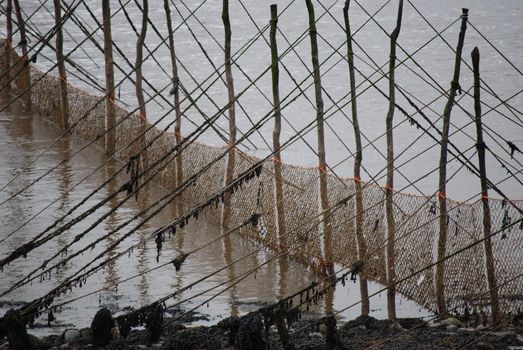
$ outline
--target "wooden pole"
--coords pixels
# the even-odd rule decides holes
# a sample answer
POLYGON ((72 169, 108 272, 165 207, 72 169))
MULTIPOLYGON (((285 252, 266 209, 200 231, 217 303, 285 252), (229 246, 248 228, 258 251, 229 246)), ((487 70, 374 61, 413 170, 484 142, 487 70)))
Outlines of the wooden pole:
POLYGON ((63 130, 67 130, 69 125, 68 116, 69 118, 68 98, 67 75, 63 53, 63 40, 61 6, 60 7, 61 0, 54 0, 55 24, 57 28, 56 37, 56 44, 55 48, 59 74, 60 94, 60 124, 63 130))
POLYGON ((5 73, 3 73, 4 78, 0 85, 4 88, 2 90, 9 93, 11 84, 10 82, 11 78, 11 63, 12 41, 13 30, 12 11, 12 0, 7 0, 6 7, 6 35, 7 35, 4 46, 4 54, 3 52, 5 73))
POLYGON ((104 48, 105 66, 106 88, 106 119, 105 124, 106 130, 112 129, 106 133, 105 142, 106 154, 111 157, 115 152, 116 133, 114 129, 116 122, 116 117, 114 79, 114 77, 112 43, 111 24, 111 19, 110 0, 102 0, 103 32, 104 30, 104 48))
MULTIPOLYGON (((181 145, 182 141, 181 128, 182 116, 180 104, 179 79, 176 60, 176 55, 174 43, 171 15, 169 0, 164 0, 164 6, 168 31, 168 43, 170 52, 173 80, 173 88, 172 92, 174 96, 175 116, 176 119, 175 124, 175 135, 176 145, 181 145)), ((176 172, 175 177, 175 186, 178 187, 183 183, 183 160, 181 152, 180 150, 175 157, 176 172)), ((184 211, 183 208, 183 193, 181 193, 176 199, 176 206, 178 215, 182 215, 184 211)))
POLYGON ((444 109, 443 118, 443 125, 441 141, 441 148, 439 168, 439 192, 438 192, 440 212, 439 219, 439 233, 437 249, 437 260, 441 261, 436 265, 435 280, 436 304, 440 317, 444 318, 448 316, 448 312, 445 299, 445 290, 444 281, 445 263, 442 259, 446 256, 447 224, 446 185, 447 180, 446 173, 448 140, 451 112, 458 89, 460 90, 459 79, 460 72, 461 56, 465 34, 468 15, 468 9, 463 8, 462 11, 462 19, 456 52, 453 80, 451 82, 451 86, 448 99, 444 109))
POLYGON ((486 274, 491 301, 492 325, 495 326, 500 324, 501 318, 499 307, 499 300, 492 247, 491 236, 491 219, 488 195, 488 189, 486 172, 485 151, 485 144, 483 140, 483 136, 481 116, 480 81, 480 72, 479 70, 480 56, 479 48, 475 47, 471 53, 473 66, 474 78, 474 97, 475 119, 477 134, 477 145, 481 186, 482 192, 483 221, 484 239, 486 274))
POLYGON ((142 169, 148 169, 148 164, 147 149, 144 149, 146 142, 145 132, 147 128, 147 115, 145 102, 142 85, 143 81, 142 69, 143 59, 143 47, 147 33, 148 17, 148 0, 143 0, 141 31, 138 37, 136 45, 135 76, 135 86, 137 99, 138 101, 140 117, 140 132, 142 135, 139 142, 141 151, 140 154, 140 163, 142 169))
POLYGON ((388 317, 391 321, 396 319, 395 295, 395 289, 394 285, 396 276, 395 269, 395 221, 393 211, 393 185, 394 163, 393 136, 393 121, 395 106, 395 72, 396 44, 400 31, 401 27, 403 4, 403 0, 399 0, 399 4, 396 27, 391 34, 390 39, 389 83, 389 105, 386 120, 387 163, 386 203, 387 239, 386 253, 387 279, 387 301, 388 317))
POLYGON ((23 72, 20 77, 22 78, 21 91, 26 91, 22 99, 24 105, 27 111, 31 109, 31 90, 27 90, 31 85, 31 81, 29 59, 28 55, 27 42, 26 32, 25 27, 25 21, 23 18, 20 5, 19 4, 19 0, 13 0, 13 3, 19 29, 21 42, 20 43, 22 50, 22 55, 21 59, 18 64, 23 72))
MULTIPOLYGON (((360 176, 362 159, 363 157, 362 153, 361 134, 359 126, 357 111, 355 75, 352 42, 352 37, 348 13, 350 0, 346 0, 343 10, 346 33, 347 41, 347 51, 349 70, 352 116, 356 148, 356 154, 354 164, 354 176, 356 196, 356 238, 358 259, 362 261, 366 258, 367 250, 366 243, 363 232, 364 217, 363 196, 360 176)), ((359 274, 360 282, 361 311, 362 315, 368 315, 370 311, 368 288, 366 272, 365 266, 359 274)))
MULTIPOLYGON (((229 4, 228 0, 223 0, 222 19, 224 25, 225 43, 225 65, 226 81, 228 92, 228 100, 229 106, 228 110, 229 122, 229 136, 228 155, 225 172, 224 185, 225 186, 229 185, 233 180, 235 161, 235 153, 236 133, 237 133, 235 117, 234 86, 231 65, 232 67, 231 54, 231 27, 229 17, 229 4)), ((231 210, 231 202, 230 193, 227 191, 224 195, 221 217, 221 225, 222 233, 229 231, 231 210)))
POLYGON ((277 235, 280 249, 285 248, 286 244, 285 236, 286 232, 284 205, 283 199, 282 170, 280 147, 281 119, 281 114, 279 88, 279 62, 276 36, 278 19, 277 4, 270 5, 271 17, 270 41, 271 49, 271 58, 272 86, 274 109, 274 116, 275 120, 273 132, 273 148, 274 152, 273 163, 275 176, 274 177, 274 183, 275 189, 274 193, 276 206, 275 208, 277 235))
POLYGON ((321 78, 318 55, 317 33, 316 29, 314 8, 311 0, 305 0, 309 17, 309 30, 311 45, 311 51, 313 70, 315 91, 316 107, 316 120, 317 126, 318 148, 319 192, 319 205, 320 217, 322 221, 320 228, 323 234, 323 246, 326 271, 334 279, 334 269, 332 253, 332 232, 328 196, 325 143, 324 134, 324 105, 322 97, 321 78))

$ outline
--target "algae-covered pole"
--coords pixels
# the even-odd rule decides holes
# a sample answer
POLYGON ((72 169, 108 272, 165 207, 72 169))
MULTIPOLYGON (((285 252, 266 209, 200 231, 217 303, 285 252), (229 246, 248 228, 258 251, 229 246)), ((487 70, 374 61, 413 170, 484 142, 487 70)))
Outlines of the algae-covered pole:
POLYGON ((12 40, 13 31, 12 10, 12 0, 7 0, 6 7, 6 34, 7 36, 4 45, 4 51, 2 55, 4 60, 3 67, 4 65, 5 72, 3 72, 3 81, 1 82, 2 90, 9 92, 10 88, 11 74, 10 75, 11 67, 11 62, 12 40))
POLYGON ((20 45, 22 49, 22 55, 21 59, 17 64, 23 72, 20 76, 21 83, 18 87, 18 91, 26 91, 23 96, 22 100, 26 109, 29 110, 31 109, 31 92, 30 88, 31 84, 30 68, 29 61, 27 45, 27 40, 25 26, 25 21, 23 17, 20 5, 18 0, 13 0, 13 3, 18 25, 19 29, 20 37, 20 45))
MULTIPOLYGON (((235 162, 235 153, 236 133, 237 133, 235 117, 234 86, 231 65, 232 67, 231 54, 231 28, 229 16, 229 4, 228 0, 223 0, 222 17, 224 26, 225 42, 225 65, 226 81, 228 92, 228 102, 229 106, 228 110, 229 124, 229 135, 228 154, 225 171, 224 186, 228 185, 233 181, 235 162)), ((222 233, 229 231, 231 210, 231 197, 229 192, 225 192, 224 196, 221 217, 221 225, 222 233)))
POLYGON ((283 199, 282 170, 280 146, 281 120, 281 114, 279 88, 279 64, 277 42, 276 38, 278 17, 277 8, 277 4, 270 5, 271 17, 270 39, 271 53, 271 58, 272 86, 274 110, 273 148, 274 154, 273 163, 275 176, 274 181, 275 190, 274 193, 276 205, 276 218, 278 242, 280 249, 284 248, 286 245, 285 233, 286 235, 284 204, 283 199))
POLYGON ((441 261, 436 265, 435 280, 436 305, 440 317, 446 317, 448 313, 445 298, 445 288, 444 283, 445 263, 442 259, 446 256, 447 225, 446 185, 447 179, 446 172, 448 140, 451 113, 457 92, 461 89, 459 83, 461 57, 465 34, 467 25, 468 9, 463 8, 462 11, 462 20, 456 52, 453 78, 451 82, 450 90, 447 102, 444 109, 443 118, 443 125, 441 139, 441 147, 439 167, 439 188, 438 192, 440 213, 439 214, 439 232, 437 248, 437 260, 441 261))
POLYGON ((136 45, 135 75, 135 83, 136 95, 139 107, 140 123, 140 134, 142 134, 139 141, 141 152, 140 151, 141 169, 148 169, 148 164, 147 149, 144 149, 146 145, 146 137, 145 132, 147 128, 147 116, 144 96, 142 83, 143 83, 142 65, 143 63, 143 48, 147 32, 148 18, 148 0, 143 0, 141 31, 138 37, 136 45))
POLYGON ((56 44, 55 48, 57 61, 58 65, 59 79, 60 91, 60 124, 63 130, 67 130, 69 125, 68 116, 69 118, 68 98, 67 75, 65 66, 65 62, 63 54, 63 41, 62 20, 60 0, 54 0, 55 25, 57 29, 56 36, 56 44))
POLYGON ((389 104, 386 119, 387 166, 386 199, 387 242, 386 250, 387 282, 388 287, 387 292, 387 303, 388 317, 391 321, 396 319, 395 295, 395 287, 394 285, 396 276, 395 267, 395 221, 393 213, 393 185, 394 163, 393 134, 393 121, 395 106, 395 73, 396 45, 401 27, 403 4, 403 0, 400 0, 399 3, 396 26, 390 36, 389 84, 389 104))
POLYGON ((321 78, 318 55, 317 33, 316 29, 314 8, 311 0, 306 0, 306 4, 309 17, 309 32, 311 44, 311 52, 313 69, 315 93, 316 105, 316 116, 318 147, 319 192, 319 208, 321 224, 320 227, 323 234, 323 244, 324 262, 327 269, 327 273, 333 277, 334 271, 332 252, 332 232, 328 196, 325 143, 324 136, 324 105, 322 97, 321 78))
MULTIPOLYGON (((363 232, 364 217, 363 198, 360 173, 363 155, 362 153, 361 134, 359 126, 357 111, 356 90, 354 62, 352 43, 352 37, 348 12, 350 3, 350 0, 346 0, 343 10, 346 34, 347 46, 347 53, 349 69, 350 86, 352 117, 356 149, 356 154, 354 164, 354 176, 356 196, 356 238, 358 259, 362 260, 366 258, 367 251, 366 244, 363 232)), ((368 315, 370 311, 368 292, 368 287, 365 267, 364 266, 359 275, 360 279, 361 315, 368 315)))
MULTIPOLYGON (((180 98, 179 79, 176 58, 176 53, 174 44, 173 31, 169 1, 170 0, 164 0, 164 7, 166 18, 168 33, 168 42, 171 59, 173 87, 171 92, 174 96, 175 118, 175 126, 174 130, 175 134, 176 145, 180 146, 182 142, 181 128, 182 116, 180 104, 180 98)), ((183 181, 183 160, 181 150, 175 156, 176 175, 175 173, 175 186, 178 187, 182 185, 183 181)), ((176 201, 177 215, 183 215, 183 193, 179 193, 181 194, 175 199, 176 201)))
POLYGON ((477 145, 481 186, 482 194, 483 220, 484 242, 486 273, 490 297, 490 301, 492 317, 492 325, 496 327, 500 322, 499 300, 492 247, 492 243, 490 238, 491 232, 491 217, 488 196, 488 189, 486 172, 485 151, 485 144, 483 138, 481 115, 480 84, 480 74, 479 70, 480 56, 479 48, 475 47, 471 53, 473 66, 474 78, 474 99, 475 119, 477 134, 477 145))
POLYGON ((105 66, 106 88, 106 118, 105 122, 106 130, 111 130, 105 134, 105 142, 106 152, 108 156, 112 156, 115 151, 115 142, 116 140, 114 127, 116 123, 116 109, 115 102, 114 77, 112 43, 111 24, 111 19, 110 0, 102 0, 103 32, 104 30, 104 48, 105 66))

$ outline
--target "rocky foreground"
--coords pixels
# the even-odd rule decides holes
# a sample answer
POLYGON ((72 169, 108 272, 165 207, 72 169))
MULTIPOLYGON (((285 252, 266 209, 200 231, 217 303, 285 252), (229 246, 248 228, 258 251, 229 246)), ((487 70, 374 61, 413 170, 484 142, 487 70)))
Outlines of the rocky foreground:
POLYGON ((7 313, 0 324, 0 350, 38 350, 42 349, 63 350, 85 350, 89 349, 122 350, 154 349, 159 350, 186 350, 207 349, 211 350, 232 349, 257 350, 278 349, 330 349, 334 350, 351 349, 487 349, 523 349, 523 327, 519 324, 506 324, 503 331, 488 328, 481 325, 477 327, 465 327, 458 319, 450 318, 439 323, 427 323, 417 319, 400 319, 396 322, 364 316, 337 326, 335 317, 328 317, 320 319, 297 320, 288 327, 288 322, 283 319, 268 321, 258 314, 254 314, 222 320, 218 324, 208 327, 190 325, 194 318, 190 316, 174 321, 173 314, 156 320, 154 326, 141 329, 129 329, 123 337, 108 309, 102 309, 96 315, 90 328, 80 329, 67 329, 63 334, 50 336, 39 339, 28 334, 24 325, 15 313, 7 313))

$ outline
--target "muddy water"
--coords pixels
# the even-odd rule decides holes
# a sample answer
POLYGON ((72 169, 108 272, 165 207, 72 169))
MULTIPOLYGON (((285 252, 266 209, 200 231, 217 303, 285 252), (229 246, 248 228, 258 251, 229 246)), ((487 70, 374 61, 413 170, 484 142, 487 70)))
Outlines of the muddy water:
MULTIPOLYGON (((9 183, 0 193, 0 203, 64 159, 69 158, 64 164, 21 194, 0 206, 0 254, 2 258, 22 244, 27 242, 62 215, 98 186, 120 166, 117 162, 106 165, 76 186, 85 177, 106 160, 99 148, 91 147, 71 157, 85 142, 73 136, 54 143, 60 135, 56 127, 48 122, 19 110, 16 105, 0 114, 0 188, 9 183), (23 169, 22 175, 11 181, 23 169)), ((188 251, 204 245, 219 234, 218 226, 203 217, 187 226, 165 242, 158 264, 156 260, 156 246, 153 240, 149 240, 90 278, 84 286, 56 299, 57 303, 68 302, 61 310, 55 313, 56 319, 52 327, 46 327, 46 318, 37 319, 34 334, 56 333, 67 327, 87 327, 99 306, 107 306, 117 314, 130 307, 139 307, 175 291, 239 258, 257 250, 257 246, 234 235, 228 240, 219 241, 190 256, 177 273, 171 264, 152 272, 148 270, 173 259, 181 250, 188 251)), ((189 309, 204 302, 228 285, 227 281, 260 264, 268 263, 251 276, 197 310, 210 317, 202 323, 215 322, 222 317, 251 311, 261 303, 272 302, 301 288, 310 282, 311 277, 304 266, 285 259, 274 259, 271 252, 261 251, 226 269, 167 302, 169 306, 216 286, 221 286, 182 304, 182 308, 189 309)), ((102 208, 69 230, 5 268, 0 274, 0 292, 4 291, 48 258, 117 204, 118 199, 109 202, 102 208)), ((77 270, 139 222, 135 220, 131 225, 98 244, 95 248, 69 262, 45 281, 36 280, 15 290, 0 298, 0 313, 41 296, 77 270)), ((142 192, 138 200, 129 201, 68 250, 70 254, 86 246, 155 201, 166 190, 152 185, 142 192)), ((345 287, 339 287, 312 311, 338 310, 358 300, 358 285, 350 283, 345 287)), ((108 253, 109 258, 142 240, 154 229, 174 219, 174 206, 168 206, 146 226, 122 243, 121 247, 108 253)), ((101 200, 127 180, 125 176, 120 176, 86 202, 73 216, 77 215, 101 200)), ((399 315, 414 316, 427 314, 411 302, 403 301, 399 306, 399 315)), ((372 301, 373 314, 379 317, 385 316, 385 297, 377 296, 372 301)), ((358 306, 341 314, 345 318, 358 316, 358 306)), ((380 286, 371 284, 371 290, 376 291, 380 286)))
MULTIPOLYGON (((419 107, 429 104, 423 110, 426 116, 441 129, 441 116, 446 102, 436 84, 448 90, 453 72, 454 54, 449 47, 455 47, 460 26, 459 19, 463 6, 470 9, 463 56, 464 63, 471 64, 470 53, 475 45, 481 50, 481 76, 493 91, 518 111, 502 105, 499 112, 487 112, 500 101, 486 91, 482 91, 486 143, 493 152, 518 169, 521 165, 508 156, 505 140, 509 140, 522 149, 522 95, 523 77, 475 31, 475 27, 521 71, 523 44, 520 33, 523 29, 523 2, 516 0, 497 2, 487 0, 405 1, 399 44, 406 52, 398 49, 398 62, 412 54, 415 61, 407 60, 396 72, 396 83, 414 95, 410 97, 419 107), (436 36, 425 20, 429 21, 448 43, 436 36)), ((232 50, 242 71, 233 66, 235 93, 246 92, 238 98, 237 121, 240 135, 271 111, 270 49, 263 38, 247 45, 259 33, 251 18, 262 29, 270 22, 269 4, 275 2, 279 4, 278 45, 281 57, 280 86, 282 100, 289 94, 283 108, 282 143, 315 119, 314 90, 310 85, 310 44, 307 35, 291 52, 288 47, 308 30, 308 15, 303 1, 273 1, 244 0, 231 2, 232 50), (309 101, 302 96, 287 104, 297 93, 290 94, 296 86, 283 66, 287 68, 297 82, 307 81, 302 87, 309 101), (256 88, 249 84, 260 76, 256 88)), ((216 78, 207 56, 217 68, 223 64, 223 26, 221 18, 221 0, 171 1, 171 7, 180 81, 196 100, 202 93, 197 87, 202 84, 209 94, 198 99, 198 109, 190 106, 189 100, 182 101, 184 116, 182 134, 188 134, 204 120, 199 110, 211 116, 227 103, 227 92, 222 82, 216 78)), ((353 154, 355 147, 347 95, 349 83, 346 61, 340 60, 345 53, 342 8, 345 2, 340 0, 315 1, 319 39, 319 59, 322 64, 325 109, 328 116, 326 130, 327 161, 337 175, 352 176, 353 154), (345 107, 339 112, 330 97, 345 107), (341 49, 338 54, 330 45, 341 49), (324 13, 328 7, 331 15, 324 13)), ((395 117, 394 143, 397 169, 395 188, 409 193, 430 195, 437 191, 440 148, 432 138, 407 122, 398 110, 395 117)), ((390 34, 396 23, 397 1, 370 0, 350 3, 350 17, 354 38, 360 46, 354 46, 356 67, 367 77, 374 72, 375 66, 367 53, 378 66, 387 65, 389 57, 389 38, 373 21, 363 25, 376 12, 376 21, 390 34)), ((378 184, 384 185, 386 143, 384 135, 388 101, 366 82, 358 90, 358 111, 364 146, 363 177, 365 181, 375 178, 378 184)), ((163 2, 150 3, 149 16, 162 37, 161 39, 150 25, 145 42, 154 55, 143 62, 143 76, 158 90, 165 88, 162 95, 170 102, 170 57, 168 48, 160 43, 167 33, 163 2)), ((135 62, 136 36, 127 19, 139 30, 142 15, 135 1, 113 0, 111 4, 114 15, 112 22, 113 40, 130 62, 135 62)), ((65 22, 65 52, 104 86, 104 57, 92 42, 86 40, 81 49, 73 50, 86 36, 73 21, 65 22)), ((450 140, 475 162, 476 129, 468 113, 474 113, 473 101, 470 95, 461 95, 459 108, 453 108, 450 140)), ((449 197, 460 200, 479 199, 479 180, 471 182, 470 173, 460 168, 460 163, 449 158, 449 174, 457 172, 449 181, 446 191, 449 197)), ((31 46, 38 41, 37 30, 43 36, 53 27, 53 6, 41 7, 41 0, 27 0, 21 5, 29 18, 31 46)), ((315 166, 318 158, 309 147, 316 149, 316 132, 313 127, 299 140, 283 150, 283 160, 298 165, 315 166)), ((250 154, 265 157, 270 151, 273 124, 270 120, 238 148, 250 154)), ((137 106, 134 83, 124 76, 131 70, 126 60, 115 51, 115 61, 126 74, 115 68, 115 80, 124 82, 118 89, 118 97, 132 109, 137 106)), ((102 18, 101 7, 89 1, 95 20, 82 4, 74 11, 98 43, 103 45, 102 33, 95 21, 102 18)), ((506 172, 495 158, 487 153, 488 178, 496 183, 506 178, 506 172)), ((147 104, 148 118, 154 122, 170 109, 165 100, 157 98, 147 104)), ((522 198, 521 183, 511 178, 498 185, 510 198, 522 198)), ((53 68, 55 54, 51 49, 43 48, 36 64, 41 69, 53 68)), ((464 91, 471 93, 472 73, 463 64, 459 81, 464 91)), ((199 141, 222 147, 224 141, 210 129, 199 141)), ((97 94, 101 93, 69 74, 69 82, 97 94)), ((397 92, 396 102, 411 114, 416 110, 397 92)), ((222 115, 216 123, 227 131, 227 119, 222 115)), ((376 84, 387 92, 387 79, 382 79, 376 84)), ((0 34, 5 28, 5 16, 0 16, 0 34)), ((161 122, 162 127, 173 120, 172 113, 161 122)), ((147 94, 153 94, 154 90, 143 84, 147 94)), ((365 77, 356 73, 358 85, 365 77)), ((416 121, 424 123, 423 118, 414 114, 416 121)), ((20 42, 17 35, 12 42, 20 42)))

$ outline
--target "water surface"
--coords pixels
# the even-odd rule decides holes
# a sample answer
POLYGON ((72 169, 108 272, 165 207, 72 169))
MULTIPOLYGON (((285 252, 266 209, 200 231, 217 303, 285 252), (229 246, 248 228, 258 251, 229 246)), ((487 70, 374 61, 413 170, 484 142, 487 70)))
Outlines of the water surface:
MULTIPOLYGON (((158 263, 155 240, 148 240, 88 279, 82 287, 55 299, 55 303, 68 303, 55 314, 56 320, 51 327, 37 328, 31 331, 36 334, 56 333, 67 327, 88 327, 99 306, 106 306, 117 314, 148 304, 213 272, 241 257, 252 254, 240 262, 214 275, 205 281, 167 301, 167 305, 171 305, 205 292, 180 306, 186 310, 205 303, 198 311, 211 317, 202 323, 213 323, 221 318, 254 310, 263 303, 273 302, 306 286, 313 278, 303 265, 284 259, 275 259, 273 254, 233 234, 228 240, 220 240, 189 256, 178 273, 171 264, 151 272, 149 270, 172 260, 182 251, 190 251, 203 246, 220 233, 218 226, 204 217, 199 218, 166 240, 158 263), (228 281, 266 262, 258 271, 224 293, 218 293, 229 286, 228 281), (217 294, 207 305, 206 300, 217 294), (206 292, 211 286, 217 289, 206 292)), ((74 186, 106 160, 100 148, 90 147, 71 158, 71 155, 84 145, 84 141, 76 137, 65 138, 52 145, 60 134, 55 126, 41 118, 22 112, 16 104, 0 114, 0 183, 2 187, 24 168, 23 174, 0 192, 0 203, 62 160, 68 158, 67 162, 24 192, 1 206, 0 227, 0 256, 4 257, 23 243, 28 242, 97 187, 122 164, 112 162, 101 168, 78 186, 74 186), (54 201, 41 215, 35 215, 54 201), (48 151, 35 160, 49 146, 48 151)), ((98 244, 95 248, 73 259, 44 281, 38 279, 0 298, 0 315, 11 307, 18 307, 43 295, 81 267, 137 224, 136 219, 131 225, 98 244)), ((59 236, 6 267, 0 274, 0 292, 4 291, 39 265, 117 204, 117 200, 111 200, 98 211, 59 236)), ((69 255, 88 245, 157 200, 166 190, 156 186, 151 186, 140 193, 138 201, 129 201, 68 250, 69 255)), ((160 214, 106 256, 111 257, 146 239, 152 230, 170 222, 175 218, 175 207, 169 204, 160 214)), ((311 311, 339 310, 359 300, 359 286, 349 282, 345 287, 340 286, 311 311)), ((89 208, 128 180, 122 175, 87 201, 72 217, 89 208)), ((399 316, 427 315, 427 311, 422 310, 411 302, 405 300, 397 304, 399 316)), ((371 302, 374 316, 386 317, 385 297, 377 296, 371 302)), ((359 305, 341 314, 344 319, 359 315, 359 305)), ((39 326, 46 326, 46 313, 35 322, 39 326)), ((371 291, 377 291, 381 286, 371 283, 371 291)), ((0 105, 4 105, 8 99, 2 98, 0 105)))

